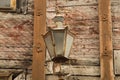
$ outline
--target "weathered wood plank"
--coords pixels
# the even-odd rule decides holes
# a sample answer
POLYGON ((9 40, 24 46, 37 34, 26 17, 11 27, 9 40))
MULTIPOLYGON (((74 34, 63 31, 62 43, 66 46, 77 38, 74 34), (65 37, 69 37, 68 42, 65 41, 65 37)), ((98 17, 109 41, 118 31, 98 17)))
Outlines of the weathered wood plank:
MULTIPOLYGON (((86 49, 95 49, 95 50, 99 49, 99 43, 95 44, 96 43, 90 44, 81 44, 79 43, 77 44, 81 46, 75 46, 78 47, 80 49, 79 52, 82 48, 83 50, 86 49)), ((89 52, 88 51, 88 53, 89 53, 89 52)))
MULTIPOLYGON (((64 7, 60 8, 60 12, 63 13, 67 13, 67 17, 68 16, 75 20, 88 19, 95 19, 99 17, 97 17, 98 15, 97 6, 77 6, 73 7, 69 7, 71 8, 67 7, 64 7), (90 15, 92 16, 89 16, 90 15)), ((54 12, 55 14, 54 10, 55 11, 55 9, 53 10, 48 8, 47 12, 54 12)), ((49 13, 49 15, 50 15, 50 14, 49 13)), ((54 15, 53 14, 53 16, 54 16, 54 15)), ((52 17, 52 16, 51 15, 51 17, 52 17)), ((50 18, 50 17, 49 16, 49 18, 50 18)))
MULTIPOLYGON (((71 51, 70 58, 74 59, 78 59, 79 61, 79 58, 88 58, 93 59, 91 58, 98 59, 99 57, 99 52, 97 51, 92 51, 94 49, 89 49, 88 51, 89 51, 91 52, 87 52, 87 50, 88 49, 84 49, 80 50, 75 50, 71 51), (77 52, 77 51, 81 51, 82 52, 77 52), (85 52, 85 50, 86 50, 86 51, 85 52), (74 51, 75 51, 75 52, 74 53, 74 51), (77 56, 76 57, 76 55, 77 55, 77 56)), ((79 48, 78 47, 78 49, 79 49, 79 48)))
MULTIPOLYGON (((120 13, 120 8, 119 10, 120 6, 118 5, 114 6, 112 6, 111 9, 112 13, 120 13)), ((120 4, 120 0, 119 3, 116 4, 120 4)))
POLYGON ((76 35, 76 37, 87 39, 99 39, 99 35, 97 34, 92 34, 94 35, 88 34, 84 34, 86 35, 76 35))
POLYGON ((116 34, 115 32, 113 35, 113 42, 118 41, 119 43, 120 37, 119 33, 116 34))
MULTIPOLYGON (((117 35, 119 35, 120 31, 120 27, 114 27, 113 30, 113 37, 117 35)), ((119 39, 119 38, 118 37, 118 39, 119 39)))
POLYGON ((0 80, 3 76, 3 80, 5 76, 6 77, 7 77, 11 74, 8 72, 2 72, 4 73, 0 73, 0 80))
MULTIPOLYGON (((120 36, 118 36, 118 39, 113 39, 113 49, 116 50, 120 50, 120 36)), ((115 37, 117 37, 116 35, 115 37)))
MULTIPOLYGON (((98 66, 82 66, 76 65, 78 66, 68 65, 65 65, 61 66, 61 71, 64 73, 68 73, 72 75, 80 75, 78 76, 82 75, 85 75, 98 76, 100 75, 100 67, 98 66)), ((53 74, 51 70, 49 71, 50 70, 46 70, 46 74, 53 74)))
MULTIPOLYGON (((71 1, 67 1, 67 2, 64 0, 58 0, 57 5, 61 8, 68 8, 69 10, 69 7, 79 7, 77 6, 81 7, 85 7, 98 6, 98 1, 94 0, 88 1, 89 0, 84 0, 80 1, 82 0, 78 1, 79 0, 71 1)), ((119 7, 119 5, 120 1, 118 0, 117 1, 113 0, 111 1, 112 7, 112 12, 116 12, 117 9, 117 12, 120 11, 118 7, 119 7)), ((56 5, 55 1, 48 1, 47 4, 47 11, 55 11, 55 7, 56 5)), ((81 9, 81 11, 82 11, 82 10, 81 9)))
POLYGON ((113 31, 114 33, 113 34, 117 33, 118 31, 119 33, 120 27, 120 22, 119 24, 120 19, 120 15, 117 19, 117 16, 115 20, 114 18, 113 25, 113 31))
MULTIPOLYGON (((69 7, 71 8, 67 7, 64 7, 60 8, 60 12, 64 14, 62 15, 64 15, 67 22, 65 23, 69 23, 68 24, 73 26, 74 25, 75 26, 86 25, 90 23, 90 21, 86 22, 88 21, 84 21, 84 19, 97 20, 98 20, 98 5, 96 6, 81 6, 69 7)), ((50 9, 52 8, 50 7, 48 8, 47 9, 48 13, 47 11, 48 24, 50 25, 54 23, 53 22, 51 19, 55 16, 55 8, 50 9)), ((117 6, 112 6, 112 12, 113 20, 115 20, 115 19, 113 19, 118 17, 120 12, 118 4, 117 6)), ((119 19, 116 19, 116 21, 117 20, 119 19)), ((98 23, 97 21, 96 24, 98 23)))
MULTIPOLYGON (((73 0, 71 1, 67 0, 69 1, 65 0, 59 0, 57 1, 60 6, 69 6, 67 7, 71 6, 82 5, 87 5, 85 6, 89 5, 93 5, 98 3, 97 2, 96 0, 88 0, 90 1, 86 0, 73 0)), ((55 5, 55 0, 47 0, 47 8, 52 7, 56 6, 55 5)))
MULTIPOLYGON (((98 1, 96 0, 71 0, 73 1, 67 0, 58 0, 58 4, 61 6, 69 6, 67 7, 72 6, 84 6, 97 5, 98 3, 98 1)), ((47 7, 54 6, 55 6, 55 0, 47 0, 48 4, 47 2, 47 7)), ((111 0, 112 5, 117 5, 119 2, 120 4, 119 0, 111 0)))
MULTIPOLYGON (((75 26, 70 26, 71 29, 70 29, 73 34, 75 34, 75 35, 80 35, 80 36, 85 35, 87 36, 87 35, 90 35, 91 34, 91 36, 95 36, 96 37, 96 35, 98 35, 99 34, 99 29, 97 27, 90 27, 89 29, 84 30, 85 28, 81 29, 81 27, 78 28, 78 27, 75 27, 75 26)), ((79 37, 76 36, 77 40, 79 37)), ((84 27, 86 27, 85 25, 84 27)), ((81 38, 81 37, 80 38, 81 38)), ((86 38, 86 37, 85 37, 86 38)))
POLYGON ((120 14, 119 16, 120 12, 113 12, 112 15, 112 20, 114 24, 113 25, 114 27, 118 27, 117 24, 119 25, 119 23, 118 23, 120 20, 120 14))
POLYGON ((79 47, 76 47, 72 49, 71 52, 70 57, 73 59, 86 58, 97 58, 95 59, 99 58, 99 49, 94 49, 96 48, 92 49, 93 48, 86 49, 82 48, 84 49, 79 49, 79 47), (97 52, 97 50, 98 50, 98 51, 97 52))
POLYGON ((116 80, 120 80, 120 76, 116 76, 115 79, 116 80))
MULTIPOLYGON (((89 15, 88 19, 86 16, 86 19, 85 19, 81 17, 83 16, 78 14, 79 15, 75 17, 76 16, 72 16, 72 13, 68 13, 67 17, 64 13, 63 15, 65 15, 65 24, 68 24, 70 27, 70 29, 74 28, 77 29, 75 28, 79 28, 82 30, 80 31, 87 29, 88 31, 89 28, 93 28, 97 29, 98 27, 97 28, 98 24, 98 19, 96 18, 95 20, 91 18, 95 16, 93 15, 89 15), (75 18, 74 19, 74 20, 71 19, 75 18)), ((113 25, 113 29, 120 26, 120 22, 119 24, 120 18, 120 14, 119 16, 120 12, 117 13, 113 12, 112 12, 112 17, 113 25)), ((54 26, 55 25, 53 21, 52 20, 52 19, 55 15, 55 13, 47 13, 47 26, 54 26)), ((82 13, 83 10, 79 11, 82 13)), ((78 32, 73 31, 76 33, 78 32)), ((85 12, 84 14, 86 14, 85 12)), ((75 13, 77 14, 76 12, 75 13)))
POLYGON ((32 78, 31 74, 28 74, 27 76, 27 80, 32 80, 32 78))
MULTIPOLYGON (((73 48, 72 46, 73 50, 76 50, 76 48, 79 48, 79 51, 83 51, 83 52, 88 49, 93 49, 93 54, 94 52, 95 51, 98 53, 99 52, 95 50, 97 50, 99 49, 99 40, 97 39, 92 38, 94 39, 90 38, 90 39, 81 38, 79 38, 77 39, 74 40, 73 48)), ((88 52, 88 54, 90 53, 92 52, 88 52)))
POLYGON ((0 52, 0 59, 20 59, 21 60, 32 59, 32 53, 28 51, 27 53, 27 51, 25 52, 13 51, 10 51, 6 52, 0 52))
MULTIPOLYGON (((100 80, 100 77, 96 77, 86 76, 71 76, 67 77, 64 77, 65 79, 70 80, 100 80)), ((46 75, 46 80, 57 80, 60 79, 56 76, 52 75, 46 75)))
POLYGON ((119 13, 114 13, 114 15, 113 22, 114 20, 113 25, 113 37, 112 35, 113 41, 113 48, 116 49, 120 49, 120 44, 119 46, 120 40, 120 34, 119 36, 120 32, 120 25, 119 20, 120 22, 120 17, 119 13))
MULTIPOLYGON (((99 51, 96 55, 96 52, 94 55, 91 51, 91 54, 83 53, 81 52, 80 54, 76 53, 74 55, 74 53, 70 55, 70 61, 67 62, 63 65, 69 65, 69 64, 73 65, 77 65, 80 66, 78 65, 91 66, 99 66, 100 64, 100 59, 99 61, 100 56, 99 55, 99 51), (77 56, 76 57, 76 55, 77 55, 77 56)), ((51 61, 49 57, 46 61, 47 63, 51 61)), ((47 55, 47 57, 48 57, 48 56, 47 55)))
MULTIPOLYGON (((74 44, 75 43, 73 46, 71 51, 76 51, 74 52, 79 51, 80 51, 80 55, 81 54, 85 53, 83 54, 91 54, 91 52, 94 56, 95 52, 97 54, 100 52, 96 50, 99 50, 99 42, 91 43, 93 42, 89 43, 85 42, 87 43, 83 43, 79 38, 79 40, 75 40, 74 44), (87 51, 91 51, 90 52, 88 52, 86 53, 85 50, 87 51), (77 42, 80 40, 81 42, 77 42), (90 50, 94 50, 92 51, 90 50)), ((87 41, 88 40, 90 39, 83 39, 87 41)), ((96 41, 98 40, 93 40, 96 41)))
POLYGON ((100 71, 99 68, 100 70, 99 66, 70 66, 72 67, 68 66, 64 66, 62 67, 63 71, 62 69, 63 72, 75 75, 95 75, 93 76, 97 75, 100 75, 100 71))
MULTIPOLYGON (((69 80, 78 80, 76 79, 81 80, 100 80, 100 77, 96 77, 88 76, 71 76, 67 77, 63 77, 69 80)), ((57 76, 53 75, 46 75, 46 80, 58 80, 59 78, 57 76)), ((116 80, 120 80, 120 76, 116 76, 115 79, 116 80)))
POLYGON ((18 47, 20 48, 14 47, 0 47, 0 53, 1 51, 4 52, 8 52, 6 51, 10 52, 13 51, 24 52, 28 52, 26 51, 31 52, 32 50, 32 48, 18 47))
POLYGON ((8 78, 6 77, 0 77, 1 80, 8 80, 8 78))
POLYGON ((113 44, 113 49, 116 50, 114 49, 119 50, 120 50, 120 46, 118 42, 117 44, 113 44))
POLYGON ((2 73, 6 73, 9 74, 10 77, 10 74, 16 72, 20 72, 24 70, 22 69, 0 69, 1 74, 2 73))
POLYGON ((120 75, 120 50, 114 50, 114 63, 115 73, 116 75, 120 75))
MULTIPOLYGON (((81 66, 99 66, 100 65, 100 61, 99 58, 87 57, 81 57, 83 58, 78 57, 74 57, 74 59, 71 59, 67 62, 63 63, 63 65, 74 65, 78 66, 76 65, 81 66)), ((48 67, 48 65, 51 65, 47 63, 49 62, 50 64, 50 60, 47 60, 46 62, 48 67)))
POLYGON ((0 68, 4 68, 2 69, 7 68, 23 68, 27 67, 31 65, 31 61, 19 61, 15 60, 17 61, 13 60, 0 60, 0 68))
POLYGON ((77 65, 80 66, 78 65, 87 66, 99 66, 100 64, 100 63, 99 59, 91 58, 78 58, 80 59, 76 58, 74 59, 69 61, 67 64, 67 62, 63 65, 71 65, 69 64, 73 65, 77 65))
MULTIPOLYGON (((82 45, 82 48, 92 49, 99 49, 99 44, 97 44, 93 43, 93 44, 81 44, 80 47, 82 45)), ((80 49, 81 49, 81 48, 80 48, 80 49)))
POLYGON ((95 39, 89 38, 91 39, 79 38, 80 37, 75 38, 75 41, 73 42, 77 41, 79 42, 77 43, 75 43, 73 44, 77 46, 78 43, 82 44, 91 44, 95 43, 95 44, 99 43, 99 39, 95 39), (79 40, 80 41, 78 41, 78 40, 79 40))

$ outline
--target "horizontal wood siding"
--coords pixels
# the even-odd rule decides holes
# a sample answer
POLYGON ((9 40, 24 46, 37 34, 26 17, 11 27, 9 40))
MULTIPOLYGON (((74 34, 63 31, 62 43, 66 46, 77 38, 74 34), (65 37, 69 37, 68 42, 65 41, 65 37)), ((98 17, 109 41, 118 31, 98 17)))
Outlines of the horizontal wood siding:
MULTIPOLYGON (((78 75, 76 76, 75 77, 75 79, 86 80, 99 80, 99 77, 89 77, 89 76, 100 76, 100 72, 99 51, 99 37, 98 20, 98 5, 96 0, 74 0, 70 1, 68 0, 67 2, 64 0, 58 0, 58 4, 60 11, 61 14, 63 15, 65 19, 64 24, 69 27, 69 30, 75 35, 75 39, 73 44, 70 56, 71 59, 75 59, 75 61, 68 63, 63 64, 62 68, 62 72, 67 73, 71 74, 69 75, 78 75), (89 78, 85 77, 88 76, 88 77, 89 78)), ((47 25, 49 26, 53 26, 55 25, 52 19, 55 15, 55 0, 47 0, 47 25)), ((48 68, 47 69, 46 74, 50 74, 49 75, 46 75, 46 79, 49 80, 57 80, 57 77, 55 76, 48 76, 51 74, 53 74, 52 71, 52 66, 49 66, 52 64, 48 64, 48 68)), ((67 80, 74 80, 74 77, 72 76, 69 76, 71 77, 67 80)))
MULTIPOLYGON (((71 77, 66 77, 67 80, 100 80, 100 78, 98 77, 85 76, 69 76, 71 77)), ((57 80, 60 79, 56 76, 49 75, 45 78, 48 80, 57 80)))
POLYGON ((115 4, 116 2, 116 5, 114 6, 112 6, 112 13, 113 17, 112 18, 113 22, 112 27, 113 25, 113 41, 114 55, 114 69, 115 75, 118 75, 115 77, 115 80, 120 80, 120 76, 117 76, 120 75, 120 71, 119 67, 120 67, 119 61, 120 53, 120 14, 119 16, 120 12, 120 4, 119 6, 120 2, 119 0, 116 0, 115 4))
MULTIPOLYGON (((63 68, 63 72, 67 72, 71 71, 67 69, 70 69, 74 72, 69 72, 76 75, 80 75, 78 76, 75 76, 76 80, 78 78, 81 80, 100 80, 100 78, 98 77, 91 77, 91 75, 94 76, 100 76, 100 59, 99 59, 100 57, 99 52, 100 54, 99 47, 99 30, 98 23, 99 25, 98 18, 98 1, 96 0, 58 0, 58 4, 60 11, 60 12, 64 17, 65 19, 64 24, 68 26, 69 26, 69 30, 75 35, 75 39, 73 44, 70 56, 70 58, 75 59, 75 61, 69 63, 65 63, 63 68), (70 63, 72 67, 68 68, 66 68, 70 66, 70 63), (81 75, 83 75, 84 76, 79 76, 81 75)), ((116 49, 119 50, 120 48, 120 44, 119 46, 120 40, 120 33, 119 35, 120 29, 120 14, 120 5, 119 7, 120 1, 118 0, 111 0, 112 4, 111 2, 112 10, 111 8, 112 16, 112 27, 113 33, 113 49, 116 50, 116 49)), ((54 21, 53 23, 52 19, 55 15, 55 0, 47 0, 47 26, 55 26, 54 21)), ((51 77, 50 75, 49 75, 47 75, 47 80, 53 80, 58 78, 51 77)), ((118 77, 116 77, 116 80, 118 80, 118 77)), ((49 72, 52 72, 51 68, 50 69, 51 71, 49 72)), ((68 79, 71 80, 75 80, 73 79, 68 79)))

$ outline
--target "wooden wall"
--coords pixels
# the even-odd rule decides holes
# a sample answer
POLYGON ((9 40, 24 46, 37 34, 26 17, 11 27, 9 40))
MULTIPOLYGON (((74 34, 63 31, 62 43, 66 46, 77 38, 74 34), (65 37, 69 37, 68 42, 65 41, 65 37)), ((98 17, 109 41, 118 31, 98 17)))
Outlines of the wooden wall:
MULTIPOLYGON (((24 68, 26 68, 32 64, 32 49, 33 37, 32 39, 33 35, 33 14, 29 13, 25 15, 23 13, 17 14, 19 13, 3 12, 0 11, 0 74, 6 74, 8 75, 13 74, 17 72, 21 72, 24 68)), ((28 10, 30 13, 33 9, 33 0, 28 0, 28 10)))
MULTIPOLYGON (((98 23, 99 25, 98 16, 98 0, 57 0, 57 3, 59 7, 60 11, 60 12, 64 17, 65 19, 64 24, 67 26, 69 26, 69 30, 74 33, 75 37, 70 56, 70 58, 75 59, 77 60, 70 63, 72 64, 66 64, 62 66, 63 72, 68 73, 70 73, 71 77, 66 77, 66 79, 71 80, 100 80, 100 61, 99 41, 99 28, 98 23)), ((112 54, 117 56, 114 56, 114 71, 117 71, 115 75, 118 75, 120 74, 119 67, 120 63, 119 65, 120 45, 119 46, 120 40, 120 32, 119 34, 120 28, 119 29, 120 23, 119 25, 120 17, 120 9, 119 3, 120 5, 120 0, 111 0, 112 2, 111 4, 112 8, 111 10, 112 14, 112 20, 113 42, 114 54, 112 54)), ((53 23, 52 19, 55 15, 55 9, 56 3, 55 5, 55 0, 47 0, 47 25, 50 26, 54 26, 54 21, 53 23)), ((47 80, 56 80, 57 77, 52 75, 52 71, 50 68, 48 72, 47 70, 47 80)), ((119 80, 119 76, 115 76, 115 80, 119 80)), ((49 66, 49 63, 48 64, 49 66)))
MULTIPOLYGON (((100 73, 99 46, 99 30, 98 23, 99 25, 98 16, 98 0, 58 0, 58 4, 60 11, 60 12, 64 17, 65 18, 64 25, 69 26, 69 30, 75 35, 75 39, 72 48, 70 58, 75 59, 74 61, 71 61, 71 65, 67 63, 62 66, 62 71, 68 73, 70 73, 70 77, 69 75, 65 78, 68 80, 100 80, 100 73)), ((24 67, 23 64, 27 64, 29 62, 16 61, 13 59, 18 59, 23 60, 30 59, 31 61, 32 47, 32 42, 33 22, 33 15, 29 14, 25 15, 21 14, 5 13, 0 12, 0 60, 0 68, 15 68, 19 68, 24 67)), ((120 57, 120 17, 120 0, 110 0, 113 2, 111 3, 112 9, 111 8, 112 16, 112 22, 113 38, 114 58, 114 66, 115 76, 116 74, 115 80, 120 80, 120 71, 119 67, 120 67, 119 61, 120 57)), ((55 25, 52 19, 55 15, 55 0, 47 0, 47 26, 53 26, 55 25)), ((57 80, 57 76, 54 76, 51 69, 51 63, 47 63, 46 70, 46 80, 57 80)), ((33 12, 33 0, 29 0, 29 8, 28 8, 30 13, 33 12)), ((28 80, 30 80, 31 76, 31 72, 28 76, 28 80)), ((3 73, 4 69, 0 69, 3 73)), ((27 65, 29 65, 32 63, 30 62, 31 63, 27 65)))

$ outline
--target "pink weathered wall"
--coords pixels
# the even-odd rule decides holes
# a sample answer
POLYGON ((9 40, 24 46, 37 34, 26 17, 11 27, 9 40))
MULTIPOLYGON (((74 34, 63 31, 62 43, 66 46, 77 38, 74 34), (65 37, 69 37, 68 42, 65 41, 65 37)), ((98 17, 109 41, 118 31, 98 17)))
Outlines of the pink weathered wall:
MULTIPOLYGON (((62 67, 62 71, 67 73, 68 72, 71 76, 66 77, 66 79, 71 80, 99 80, 100 72, 99 51, 99 32, 98 23, 99 25, 98 16, 98 1, 96 0, 58 0, 58 4, 60 11, 60 12, 64 17, 65 19, 64 24, 69 27, 69 29, 75 36, 75 38, 71 51, 70 59, 71 58, 76 60, 70 64, 63 65, 62 67)), ((32 59, 32 50, 33 25, 33 16, 34 15, 30 14, 32 12, 33 14, 33 0, 29 0, 29 14, 26 15, 13 13, 4 13, 0 12, 0 67, 1 72, 5 71, 5 69, 3 68, 8 68, 7 70, 10 71, 15 71, 10 69, 9 68, 11 68, 23 68, 28 66, 31 65, 31 61, 28 61, 32 59)), ((120 0, 111 0, 112 2, 112 10, 111 8, 113 24, 112 22, 113 28, 113 42, 114 54, 120 55, 120 33, 119 35, 120 29, 120 10, 119 8, 120 0)), ((55 25, 52 19, 55 15, 55 0, 47 0, 47 26, 53 26, 55 25)), ((47 80, 56 80, 58 76, 54 76, 51 74, 53 74, 51 69, 49 63, 47 63, 46 76, 47 80)), ((116 74, 120 75, 118 68, 115 67, 120 67, 120 64, 116 64, 120 61, 119 60, 118 56, 117 59, 115 56, 114 63, 115 71, 118 71, 116 74)), ((117 78, 116 76, 116 80, 120 80, 119 75, 117 78)), ((28 75, 28 80, 30 80, 30 75, 28 75)))
MULTIPOLYGON (((33 44, 32 46, 33 40, 33 14, 30 13, 25 15, 21 13, 22 14, 12 13, 7 12, 9 13, 0 12, 0 73, 5 74, 3 73, 7 74, 11 74, 18 71, 19 72, 23 70, 23 68, 25 68, 29 67, 32 63, 32 48, 33 44)), ((33 11, 33 0, 29 0, 29 9, 28 7, 29 12, 33 11)))
MULTIPOLYGON (((98 23, 99 25, 98 16, 98 0, 56 0, 58 1, 57 5, 59 6, 60 12, 64 17, 65 19, 64 24, 69 27, 69 29, 75 36, 75 38, 71 52, 70 57, 71 58, 77 60, 75 62, 71 62, 72 66, 70 68, 70 65, 63 65, 62 68, 64 72, 67 72, 75 76, 67 77, 70 80, 99 80, 100 72, 99 52, 99 28, 98 23)), ((119 3, 120 5, 120 0, 111 0, 111 4, 112 8, 111 10, 112 14, 112 18, 113 24, 112 22, 113 28, 113 46, 114 50, 113 55, 120 55, 120 44, 119 46, 120 40, 120 33, 119 35, 120 27, 119 29, 120 23, 119 25, 120 18, 119 13, 120 15, 120 9, 119 3)), ((55 15, 55 9, 56 3, 55 5, 55 0, 47 0, 47 25, 49 26, 53 26, 55 25, 52 19, 55 15)), ((117 71, 117 74, 114 75, 120 74, 120 68, 119 71, 117 70, 120 66, 119 62, 118 56, 117 59, 115 56, 114 61, 114 66, 115 70, 113 71, 117 71)), ((52 79, 51 78, 56 80, 56 77, 52 78, 53 77, 52 75, 48 75, 47 78, 48 80, 52 79)), ((116 80, 119 80, 119 77, 116 77, 116 80)), ((49 73, 49 74, 53 72, 48 71, 49 73)))
MULTIPOLYGON (((68 80, 74 80, 74 78, 79 79, 82 77, 80 76, 86 77, 85 80, 91 76, 98 76, 100 75, 99 66, 99 37, 98 20, 98 5, 96 0, 67 0, 69 1, 62 0, 58 0, 58 3, 61 14, 63 15, 65 19, 64 24, 69 27, 69 30, 75 35, 75 39, 73 44, 70 56, 70 58, 75 59, 77 59, 76 60, 70 68, 70 65, 63 65, 63 71, 67 73, 67 72, 75 76, 68 77, 66 77, 70 79, 68 80), (85 76, 89 76, 87 77, 85 76)), ((55 0, 49 0, 47 4, 47 24, 50 26, 54 26, 52 19, 55 15, 55 0)), ((50 78, 47 79, 50 80, 50 78)), ((91 78, 92 79, 95 77, 91 78)))

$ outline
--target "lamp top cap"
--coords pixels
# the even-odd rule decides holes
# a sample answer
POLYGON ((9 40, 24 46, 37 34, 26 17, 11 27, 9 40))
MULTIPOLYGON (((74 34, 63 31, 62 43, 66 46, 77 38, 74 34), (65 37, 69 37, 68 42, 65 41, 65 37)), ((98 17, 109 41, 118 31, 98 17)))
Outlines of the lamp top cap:
POLYGON ((60 14, 57 14, 53 19, 54 22, 63 22, 64 21, 64 17, 60 14))
POLYGON ((62 30, 66 29, 67 31, 68 27, 67 26, 65 27, 57 27, 51 28, 53 27, 48 27, 49 30, 62 30))

